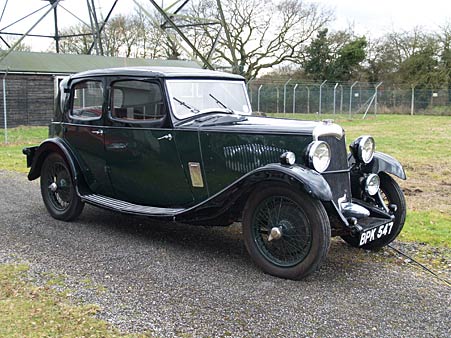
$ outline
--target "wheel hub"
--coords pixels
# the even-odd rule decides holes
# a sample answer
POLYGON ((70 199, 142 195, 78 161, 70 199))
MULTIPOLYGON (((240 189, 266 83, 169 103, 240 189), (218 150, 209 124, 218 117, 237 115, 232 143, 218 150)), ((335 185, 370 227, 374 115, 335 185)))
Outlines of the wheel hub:
POLYGON ((56 192, 56 191, 58 188, 57 184, 54 182, 53 182, 48 186, 50 187, 48 187, 50 191, 55 192, 56 192))
POLYGON ((270 232, 268 239, 269 242, 273 240, 277 240, 281 238, 283 234, 282 231, 282 227, 273 227, 270 232))

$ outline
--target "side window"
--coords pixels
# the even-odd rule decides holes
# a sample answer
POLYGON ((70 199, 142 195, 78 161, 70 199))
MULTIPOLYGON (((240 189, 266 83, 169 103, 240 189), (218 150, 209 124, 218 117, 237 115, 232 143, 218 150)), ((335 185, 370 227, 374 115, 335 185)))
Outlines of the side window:
POLYGON ((114 82, 111 93, 111 118, 130 121, 141 121, 145 120, 150 121, 161 121, 165 115, 165 111, 161 89, 158 84, 144 81, 132 80, 123 80, 114 82))
POLYGON ((72 105, 70 111, 70 115, 73 119, 84 120, 94 120, 99 119, 102 115, 102 107, 104 99, 102 82, 98 81, 89 80, 87 81, 79 82, 72 87, 71 96, 72 94, 72 105))

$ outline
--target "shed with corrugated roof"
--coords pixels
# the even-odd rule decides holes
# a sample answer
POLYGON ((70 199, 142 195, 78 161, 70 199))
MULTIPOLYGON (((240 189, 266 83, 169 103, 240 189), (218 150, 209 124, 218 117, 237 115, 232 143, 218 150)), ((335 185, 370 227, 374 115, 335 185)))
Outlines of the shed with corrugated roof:
POLYGON ((12 52, 0 62, 0 111, 0 126, 4 128, 5 122, 4 116, 7 116, 7 127, 14 127, 20 125, 48 125, 53 116, 54 98, 59 82, 65 76, 82 71, 105 68, 139 66, 157 66, 198 68, 200 67, 195 61, 175 60, 145 59, 88 55, 64 54, 19 51, 21 52, 12 52))

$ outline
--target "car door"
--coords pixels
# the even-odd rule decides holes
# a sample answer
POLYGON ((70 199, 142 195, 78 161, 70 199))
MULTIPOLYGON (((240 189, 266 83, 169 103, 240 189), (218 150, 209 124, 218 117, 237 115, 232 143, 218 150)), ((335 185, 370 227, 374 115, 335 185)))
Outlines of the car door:
POLYGON ((112 196, 112 191, 109 178, 106 171, 106 165, 103 128, 104 121, 103 116, 106 107, 105 98, 104 81, 100 78, 85 79, 77 80, 72 83, 68 106, 65 112, 65 122, 63 126, 64 134, 64 138, 74 153, 82 170, 83 175, 87 184, 92 192, 108 196, 112 196))
POLYGON ((192 192, 179 158, 174 132, 167 120, 168 116, 167 107, 164 102, 162 88, 159 82, 139 79, 119 79, 112 82, 110 86, 110 103, 108 119, 108 126, 105 131, 105 147, 107 155, 107 162, 109 174, 116 198, 137 204, 162 207, 185 206, 192 204, 193 200, 192 192))

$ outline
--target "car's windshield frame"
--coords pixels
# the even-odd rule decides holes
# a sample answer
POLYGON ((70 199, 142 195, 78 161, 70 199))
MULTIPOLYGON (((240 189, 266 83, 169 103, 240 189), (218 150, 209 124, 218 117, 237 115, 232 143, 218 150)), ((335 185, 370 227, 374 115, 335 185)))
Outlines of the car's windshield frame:
MULTIPOLYGON (((180 121, 192 118, 196 116, 211 112, 226 113, 233 113, 243 115, 252 115, 252 109, 245 83, 243 80, 200 78, 177 78, 175 79, 166 79, 165 82, 166 89, 168 96, 169 103, 171 107, 172 113, 175 119, 180 121), (171 89, 171 83, 175 83, 178 82, 186 82, 188 85, 196 82, 209 83, 227 83, 240 84, 242 88, 245 101, 248 111, 236 110, 229 107, 226 109, 219 104, 212 98, 212 103, 210 107, 201 109, 199 107, 193 106, 190 102, 186 102, 184 97, 178 97, 171 89), (181 114, 177 110, 177 105, 181 105, 187 107, 188 104, 192 107, 191 111, 187 113, 181 114), (181 100, 184 103, 180 103, 181 100)), ((209 96, 210 92, 205 92, 205 96, 209 96)))

